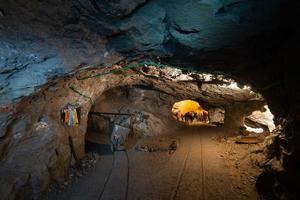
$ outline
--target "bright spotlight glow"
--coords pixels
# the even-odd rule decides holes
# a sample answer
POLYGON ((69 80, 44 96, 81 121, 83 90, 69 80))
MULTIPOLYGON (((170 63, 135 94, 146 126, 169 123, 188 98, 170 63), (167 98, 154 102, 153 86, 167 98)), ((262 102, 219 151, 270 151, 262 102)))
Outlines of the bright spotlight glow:
POLYGON ((223 79, 229 83, 230 84, 225 84, 221 85, 221 87, 235 90, 249 90, 251 94, 252 93, 254 92, 252 91, 250 86, 244 85, 243 87, 239 87, 237 83, 238 82, 233 81, 235 80, 229 79, 223 79))
POLYGON ((259 133, 263 133, 265 131, 261 128, 253 128, 246 125, 245 124, 246 130, 246 131, 251 132, 259 133))
POLYGON ((237 82, 235 82, 231 80, 229 80, 229 84, 226 84, 220 85, 221 87, 231 89, 237 90, 241 90, 242 89, 238 87, 237 82))
POLYGON ((231 82, 227 87, 227 88, 234 89, 240 89, 237 84, 236 82, 231 82))
POLYGON ((248 117, 254 121, 256 121, 256 122, 264 125, 268 127, 269 131, 271 132, 275 129, 275 125, 273 120, 274 118, 274 117, 269 108, 268 105, 266 105, 263 107, 267 110, 265 112, 257 111, 251 112, 253 113, 249 116, 248 117))
POLYGON ((212 74, 202 73, 203 74, 199 74, 201 79, 204 81, 209 82, 207 81, 212 81, 213 77, 213 75, 212 74))
POLYGON ((251 87, 246 85, 243 87, 243 90, 250 90, 251 92, 251 87))
POLYGON ((265 104, 264 108, 267 110, 263 113, 265 113, 267 119, 268 118, 269 120, 268 127, 271 133, 276 127, 274 123, 274 116, 271 112, 267 104, 266 106, 265 104))
POLYGON ((205 123, 205 124, 209 123, 208 116, 208 111, 204 110, 200 105, 198 102, 191 100, 184 100, 174 103, 174 104, 172 108, 172 112, 174 119, 177 119, 178 121, 182 121, 188 124, 188 125, 205 123))

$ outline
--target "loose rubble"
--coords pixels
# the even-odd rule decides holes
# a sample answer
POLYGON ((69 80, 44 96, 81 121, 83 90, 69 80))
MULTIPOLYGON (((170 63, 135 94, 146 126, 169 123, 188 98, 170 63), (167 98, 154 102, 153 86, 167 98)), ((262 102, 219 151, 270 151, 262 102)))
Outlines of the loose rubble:
POLYGON ((65 189, 71 185, 76 183, 79 179, 88 174, 89 171, 94 168, 96 164, 100 159, 99 155, 96 153, 88 153, 78 164, 71 166, 69 170, 64 179, 60 181, 56 181, 51 184, 48 189, 39 199, 42 200, 47 199, 47 197, 49 193, 53 194, 57 194, 64 191, 65 189))

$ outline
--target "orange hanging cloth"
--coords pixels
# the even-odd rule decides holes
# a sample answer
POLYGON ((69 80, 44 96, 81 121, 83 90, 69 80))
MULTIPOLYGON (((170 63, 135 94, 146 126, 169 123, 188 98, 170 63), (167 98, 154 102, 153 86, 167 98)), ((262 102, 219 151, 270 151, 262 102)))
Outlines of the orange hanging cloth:
POLYGON ((73 123, 75 124, 79 124, 78 115, 77 110, 75 107, 73 112, 74 114, 74 118, 73 123))
POLYGON ((67 108, 65 108, 64 111, 64 121, 67 125, 69 123, 70 117, 69 109, 67 108))
POLYGON ((64 121, 63 122, 69 126, 73 126, 77 124, 79 124, 80 112, 79 107, 77 107, 72 105, 68 105, 62 110, 61 114, 62 112, 62 118, 60 118, 64 121))

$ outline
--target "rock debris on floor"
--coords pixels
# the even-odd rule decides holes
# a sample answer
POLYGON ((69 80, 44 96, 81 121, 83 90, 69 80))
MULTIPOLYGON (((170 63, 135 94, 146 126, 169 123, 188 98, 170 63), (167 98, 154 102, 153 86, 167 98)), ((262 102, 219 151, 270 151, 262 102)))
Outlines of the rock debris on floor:
MULTIPOLYGON (((210 127, 209 130, 185 129, 175 134, 141 139, 137 142, 136 146, 126 151, 119 151, 109 155, 93 156, 87 160, 93 167, 75 179, 70 176, 71 181, 61 187, 58 192, 54 190, 50 191, 42 197, 45 199, 53 200, 68 199, 101 199, 107 200, 120 199, 193 199, 257 199, 258 196, 255 190, 255 181, 261 170, 253 161, 250 153, 259 148, 257 144, 236 144, 234 138, 212 136, 211 132, 216 132, 215 128, 210 127), (167 151, 149 151, 136 150, 136 148, 146 147, 167 148, 173 140, 178 144, 177 149, 171 154, 167 151), (128 152, 128 158, 125 157, 128 152)), ((70 173, 76 176, 77 171, 70 173)))

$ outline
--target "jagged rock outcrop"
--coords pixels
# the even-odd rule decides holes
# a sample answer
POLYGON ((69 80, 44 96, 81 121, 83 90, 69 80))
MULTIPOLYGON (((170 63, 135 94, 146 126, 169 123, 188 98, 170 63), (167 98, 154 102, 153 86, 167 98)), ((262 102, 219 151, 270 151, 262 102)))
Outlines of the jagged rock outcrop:
POLYGON ((264 109, 260 111, 260 110, 255 111, 250 115, 245 118, 245 124, 251 127, 256 128, 262 128, 264 131, 271 132, 275 129, 275 127, 273 119, 273 114, 272 114, 267 106, 264 106, 264 109))
POLYGON ((215 107, 217 108, 212 108, 208 110, 209 114, 209 120, 211 124, 213 124, 218 125, 216 126, 223 125, 225 122, 225 110, 223 108, 215 107))

